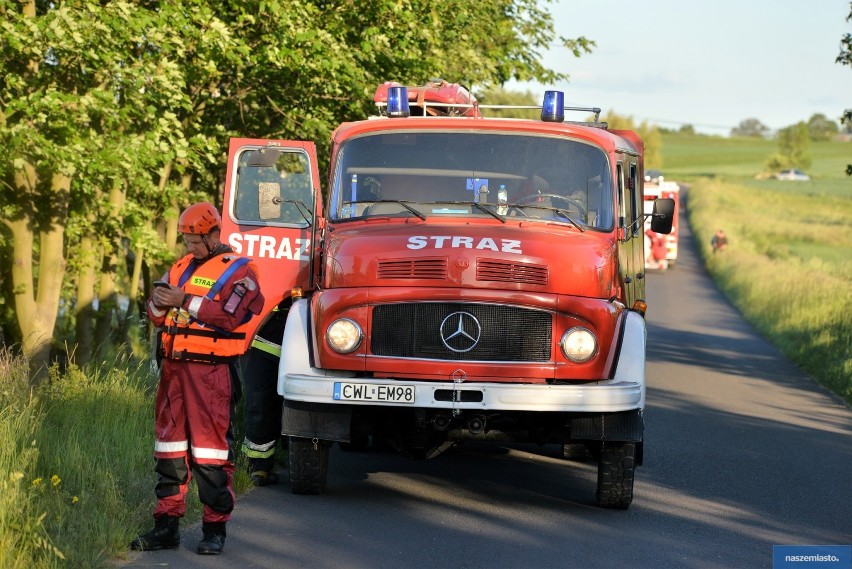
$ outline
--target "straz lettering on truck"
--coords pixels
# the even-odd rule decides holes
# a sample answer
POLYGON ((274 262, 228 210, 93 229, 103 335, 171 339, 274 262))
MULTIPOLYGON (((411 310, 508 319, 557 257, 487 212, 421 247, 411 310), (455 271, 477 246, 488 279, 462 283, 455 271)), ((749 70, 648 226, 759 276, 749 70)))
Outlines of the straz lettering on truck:
POLYGON ((228 239, 229 245, 233 248, 235 253, 252 257, 297 260, 309 260, 305 254, 309 246, 310 240, 300 238, 292 239, 284 237, 279 242, 274 236, 264 235, 232 233, 228 239))
POLYGON ((408 240, 407 248, 414 250, 423 249, 429 247, 436 249, 449 248, 474 249, 516 254, 523 254, 520 240, 501 239, 497 240, 489 237, 482 238, 478 240, 474 237, 464 236, 411 236, 408 240))

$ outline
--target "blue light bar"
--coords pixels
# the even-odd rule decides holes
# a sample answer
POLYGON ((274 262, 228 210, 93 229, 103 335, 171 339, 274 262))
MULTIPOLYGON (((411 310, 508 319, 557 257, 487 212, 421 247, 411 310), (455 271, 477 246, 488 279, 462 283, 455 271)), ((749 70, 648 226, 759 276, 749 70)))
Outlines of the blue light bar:
POLYGON ((395 86, 388 89, 387 102, 387 113, 389 117, 410 117, 410 112, 407 87, 401 86, 395 86))
POLYGON ((544 97, 541 112, 541 120, 547 122, 564 122, 564 93, 560 91, 546 91, 544 97))

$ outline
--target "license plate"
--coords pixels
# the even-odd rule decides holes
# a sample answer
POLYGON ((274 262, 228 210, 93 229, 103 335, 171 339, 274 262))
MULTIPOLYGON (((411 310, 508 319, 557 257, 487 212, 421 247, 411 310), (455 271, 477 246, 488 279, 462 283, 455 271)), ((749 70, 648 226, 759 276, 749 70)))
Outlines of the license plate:
POLYGON ((382 385, 363 383, 335 382, 334 384, 333 399, 344 401, 364 401, 387 402, 411 404, 415 403, 415 387, 411 385, 382 385))

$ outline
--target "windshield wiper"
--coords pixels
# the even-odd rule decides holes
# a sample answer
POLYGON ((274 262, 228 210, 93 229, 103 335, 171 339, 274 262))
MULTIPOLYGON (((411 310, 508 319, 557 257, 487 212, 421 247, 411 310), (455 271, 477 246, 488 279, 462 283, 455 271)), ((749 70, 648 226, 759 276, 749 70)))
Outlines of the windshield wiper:
POLYGON ((576 221, 565 212, 558 208, 553 208, 551 209, 565 218, 580 231, 584 233, 585 229, 579 225, 576 221))
POLYGON ((506 217, 486 207, 480 203, 476 202, 470 202, 455 201, 451 202, 433 202, 436 203, 447 203, 453 205, 471 205, 480 210, 488 214, 497 219, 503 223, 507 223, 506 217))
POLYGON ((529 208, 542 209, 555 212, 567 220, 580 231, 584 233, 585 229, 564 210, 557 208, 527 203, 528 204, 509 203, 511 204, 504 204, 509 207, 515 207, 520 209, 529 208))
POLYGON ((371 204, 382 203, 393 203, 397 204, 401 206, 417 217, 424 221, 427 219, 426 215, 402 201, 398 200, 378 200, 370 202, 371 204))

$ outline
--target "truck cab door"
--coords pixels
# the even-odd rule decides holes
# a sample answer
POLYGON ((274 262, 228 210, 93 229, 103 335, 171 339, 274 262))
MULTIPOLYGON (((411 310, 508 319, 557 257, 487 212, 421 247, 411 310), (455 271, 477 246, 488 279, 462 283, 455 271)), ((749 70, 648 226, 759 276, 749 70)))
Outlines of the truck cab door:
MULTIPOLYGON (((310 142, 236 138, 230 141, 223 200, 222 223, 222 241, 232 247, 235 253, 251 258, 258 268, 260 285, 265 301, 262 314, 256 321, 259 326, 272 309, 289 297, 292 287, 299 286, 306 290, 312 287, 314 264, 312 244, 316 241, 316 230, 322 215, 322 203, 315 144, 310 142)), ((250 342, 256 330, 250 330, 245 341, 250 342)))
POLYGON ((616 167, 616 178, 618 197, 618 227, 617 231, 619 278, 623 293, 622 300, 627 306, 631 306, 635 296, 634 268, 633 233, 631 226, 633 219, 632 202, 627 182, 624 162, 619 160, 616 167))

